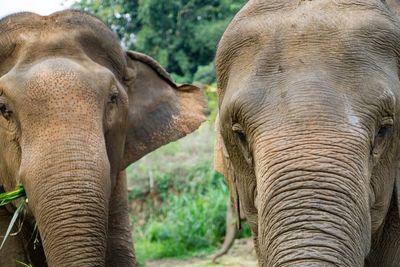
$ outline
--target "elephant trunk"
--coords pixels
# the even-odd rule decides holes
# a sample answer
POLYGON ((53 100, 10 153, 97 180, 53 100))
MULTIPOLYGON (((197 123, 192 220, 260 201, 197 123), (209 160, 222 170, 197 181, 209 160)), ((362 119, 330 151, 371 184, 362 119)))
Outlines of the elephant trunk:
POLYGON ((368 252, 370 241, 368 234, 370 230, 370 220, 368 210, 368 181, 362 169, 362 164, 366 157, 357 155, 354 149, 354 142, 347 142, 334 138, 330 141, 325 135, 324 139, 303 141, 295 140, 274 141, 273 145, 280 144, 279 148, 258 149, 255 153, 255 167, 257 179, 258 208, 258 245, 261 262, 261 266, 346 266, 350 267, 363 266, 365 257, 368 252), (351 145, 342 145, 346 143, 351 145))
POLYGON ((108 224, 108 205, 110 194, 110 169, 105 150, 104 140, 97 140, 100 138, 88 138, 84 142, 75 140, 83 139, 69 134, 68 138, 31 147, 36 153, 26 153, 21 165, 23 173, 21 178, 26 189, 29 202, 28 206, 36 220, 49 266, 105 266, 107 228, 108 224), (34 166, 39 163, 40 167, 34 166))

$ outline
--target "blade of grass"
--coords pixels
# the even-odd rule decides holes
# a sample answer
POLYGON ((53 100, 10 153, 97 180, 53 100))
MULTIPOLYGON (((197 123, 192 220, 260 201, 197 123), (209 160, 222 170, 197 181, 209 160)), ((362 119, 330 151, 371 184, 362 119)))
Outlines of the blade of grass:
POLYGON ((25 202, 21 202, 21 203, 18 207, 14 213, 14 214, 11 220, 5 235, 2 242, 0 246, 0 250, 1 250, 5 242, 10 234, 11 231, 21 211, 25 204, 25 202))
POLYGON ((16 262, 25 267, 32 267, 32 265, 31 264, 27 264, 17 260, 16 262))
POLYGON ((21 186, 19 186, 13 191, 1 193, 0 194, 0 206, 3 206, 18 198, 25 197, 26 195, 24 188, 21 186))

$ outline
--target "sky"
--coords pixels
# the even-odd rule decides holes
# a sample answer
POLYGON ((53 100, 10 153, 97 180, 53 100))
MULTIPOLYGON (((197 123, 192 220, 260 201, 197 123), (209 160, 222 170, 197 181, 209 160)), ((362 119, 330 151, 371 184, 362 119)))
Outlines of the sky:
POLYGON ((0 18, 1 18, 12 13, 24 11, 28 11, 37 13, 41 15, 47 15, 56 11, 65 9, 69 7, 75 0, 0 0, 0 18))

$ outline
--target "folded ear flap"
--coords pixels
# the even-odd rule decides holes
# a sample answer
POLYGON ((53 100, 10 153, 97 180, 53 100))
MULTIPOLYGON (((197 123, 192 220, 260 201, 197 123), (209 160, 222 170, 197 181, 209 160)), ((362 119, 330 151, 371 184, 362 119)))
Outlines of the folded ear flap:
POLYGON ((240 207, 240 202, 236 183, 236 179, 234 171, 233 165, 230 160, 224 142, 220 133, 220 129, 219 114, 217 114, 215 125, 214 130, 215 128, 214 151, 214 168, 217 172, 221 173, 224 177, 225 182, 228 186, 230 194, 230 198, 233 206, 235 210, 235 215, 237 216, 236 220, 238 229, 241 229, 241 223, 240 216, 241 218, 240 207))
POLYGON ((153 59, 143 54, 131 51, 127 51, 126 56, 128 71, 128 77, 126 83, 128 90, 129 103, 127 136, 126 137, 124 152, 124 159, 121 169, 125 168, 148 153, 163 145, 176 140, 197 129, 205 119, 205 111, 206 104, 204 96, 201 90, 195 86, 186 84, 178 86, 172 80, 167 72, 153 59))

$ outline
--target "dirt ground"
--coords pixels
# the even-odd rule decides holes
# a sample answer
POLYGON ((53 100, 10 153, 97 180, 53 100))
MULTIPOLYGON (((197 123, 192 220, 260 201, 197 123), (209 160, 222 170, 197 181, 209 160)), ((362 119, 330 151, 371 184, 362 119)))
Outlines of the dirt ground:
POLYGON ((181 260, 163 260, 151 261, 146 263, 146 267, 177 267, 175 266, 184 267, 212 267, 210 266, 222 267, 226 266, 233 267, 257 267, 257 262, 252 239, 239 239, 235 241, 234 245, 231 249, 228 254, 222 257, 215 263, 211 262, 210 256, 202 258, 193 258, 181 260))

